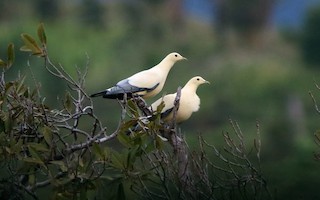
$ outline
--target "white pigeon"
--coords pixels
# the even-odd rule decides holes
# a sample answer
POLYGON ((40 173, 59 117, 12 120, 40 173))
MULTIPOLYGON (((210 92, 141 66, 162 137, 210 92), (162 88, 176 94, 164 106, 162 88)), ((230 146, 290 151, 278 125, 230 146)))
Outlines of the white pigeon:
POLYGON ((100 92, 90 95, 90 97, 94 97, 101 96, 104 98, 117 99, 123 99, 124 94, 126 93, 128 98, 130 98, 134 95, 138 95, 145 99, 152 97, 158 94, 162 89, 166 80, 168 74, 170 70, 176 62, 181 60, 185 60, 187 59, 178 53, 174 52, 167 55, 160 63, 149 69, 137 73, 125 79, 120 81, 114 86, 110 88, 100 92))
MULTIPOLYGON (((191 78, 181 90, 181 94, 179 103, 179 107, 176 114, 176 123, 180 123, 190 118, 193 112, 197 112, 199 110, 200 106, 200 99, 196 93, 198 86, 205 83, 211 83, 199 76, 194 76, 196 77, 191 78)), ((163 121, 167 122, 173 119, 173 113, 174 103, 177 93, 173 93, 175 94, 168 94, 154 102, 151 106, 151 108, 153 112, 157 110, 158 106, 163 102, 164 102, 164 107, 161 112, 161 117, 163 121)))

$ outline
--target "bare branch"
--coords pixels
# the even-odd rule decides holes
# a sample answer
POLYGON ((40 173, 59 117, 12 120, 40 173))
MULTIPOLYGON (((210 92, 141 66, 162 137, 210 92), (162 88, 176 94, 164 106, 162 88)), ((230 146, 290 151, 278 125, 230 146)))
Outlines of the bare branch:
POLYGON ((309 90, 309 95, 310 95, 313 101, 315 109, 316 110, 318 114, 320 114, 320 110, 316 101, 315 97, 314 97, 312 92, 310 91, 309 90))

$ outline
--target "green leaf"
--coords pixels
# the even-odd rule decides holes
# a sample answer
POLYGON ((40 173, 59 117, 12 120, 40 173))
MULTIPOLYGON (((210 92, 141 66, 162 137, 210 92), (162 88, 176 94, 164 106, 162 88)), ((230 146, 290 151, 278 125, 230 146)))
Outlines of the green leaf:
POLYGON ((14 152, 19 153, 21 151, 23 144, 23 139, 20 138, 17 143, 16 143, 12 149, 14 152))
POLYGON ((126 136, 128 137, 128 136, 127 134, 130 128, 135 128, 133 127, 137 125, 137 121, 139 120, 135 119, 131 119, 133 120, 129 120, 125 122, 121 125, 120 130, 119 132, 124 133, 125 133, 126 136))
POLYGON ((87 189, 84 187, 83 186, 80 190, 80 200, 87 200, 88 199, 87 196, 87 189))
POLYGON ((16 83, 19 83, 16 90, 19 95, 21 95, 25 92, 26 88, 24 84, 24 83, 26 76, 27 75, 23 75, 22 78, 20 78, 19 82, 16 83))
POLYGON ((40 164, 44 164, 42 160, 40 155, 36 149, 29 144, 28 147, 29 151, 31 155, 31 157, 34 163, 35 162, 40 164))
POLYGON ((42 23, 40 23, 38 27, 38 30, 37 31, 39 39, 43 45, 46 45, 47 42, 44 28, 44 24, 42 23))
POLYGON ((23 94, 24 97, 28 98, 30 93, 30 88, 26 88, 25 92, 23 94))
POLYGON ((12 154, 13 153, 11 149, 9 147, 5 147, 7 153, 12 154))
POLYGON ((5 91, 7 92, 14 84, 14 82, 10 81, 9 83, 8 81, 5 85, 5 91))
POLYGON ((26 158, 22 158, 23 161, 31 163, 39 164, 43 164, 43 162, 39 159, 28 157, 24 157, 26 158))
POLYGON ((120 153, 119 153, 115 151, 113 151, 112 154, 111 158, 111 162, 113 166, 114 167, 118 169, 119 169, 123 170, 124 168, 124 161, 120 153))
POLYGON ((35 176, 34 171, 29 175, 28 180, 28 181, 31 186, 35 186, 34 185, 36 181, 34 180, 36 179, 35 176))
POLYGON ((58 165, 61 171, 63 172, 67 172, 68 170, 68 169, 64 162, 62 161, 50 161, 51 164, 58 165))
POLYGON ((15 56, 14 51, 14 45, 15 44, 11 43, 8 45, 8 49, 7 51, 8 55, 7 60, 7 68, 9 69, 12 65, 14 61, 15 56))
POLYGON ((137 155, 137 152, 139 147, 134 148, 130 149, 130 150, 127 155, 127 166, 128 168, 132 168, 136 159, 137 155))
POLYGON ((156 149, 154 143, 155 142, 151 142, 147 144, 144 150, 147 154, 155 150, 156 149))
POLYGON ((99 145, 100 144, 94 143, 93 144, 93 150, 96 155, 97 155, 99 159, 104 160, 106 159, 106 157, 105 153, 101 148, 99 145))
MULTIPOLYGON (((3 142, 6 141, 6 135, 2 130, 0 133, 0 142, 3 142)), ((4 143, 2 143, 2 144, 3 144, 4 143)))
POLYGON ((9 113, 8 113, 4 116, 5 118, 6 119, 2 121, 4 121, 5 129, 5 130, 7 133, 11 132, 12 128, 13 128, 13 124, 14 122, 9 113))
POLYGON ((157 113, 161 113, 161 112, 165 106, 165 104, 163 100, 157 107, 156 113, 157 111, 157 113))
POLYGON ((128 99, 127 106, 128 104, 128 109, 130 112, 131 113, 136 117, 134 118, 138 118, 139 116, 138 107, 134 101, 130 99, 129 101, 128 99))
POLYGON ((44 144, 38 143, 29 143, 28 146, 31 147, 38 152, 48 152, 49 150, 44 144))
POLYGON ((84 161, 82 157, 79 157, 78 159, 78 163, 80 167, 84 167, 85 165, 84 166, 84 161))
POLYGON ((118 187, 117 195, 117 199, 126 199, 124 189, 123 183, 121 182, 118 187))
POLYGON ((53 137, 50 127, 46 126, 44 126, 41 131, 42 131, 42 133, 44 137, 44 139, 49 146, 53 145, 52 144, 52 141, 53 137))
POLYGON ((126 195, 125 195, 123 183, 121 182, 118 187, 117 195, 117 199, 126 199, 126 195))
POLYGON ((67 91, 65 94, 64 102, 64 106, 69 113, 71 113, 72 109, 72 102, 70 93, 67 91))
POLYGON ((92 190, 93 190, 97 188, 93 182, 94 181, 87 181, 86 185, 87 189, 92 190))
POLYGON ((145 140, 145 137, 143 137, 147 134, 143 133, 140 133, 142 134, 134 134, 136 135, 129 137, 132 139, 133 143, 133 145, 138 146, 144 145, 143 144, 145 140))
POLYGON ((25 45, 19 49, 22 51, 25 51, 32 52, 33 55, 43 56, 43 53, 41 49, 33 38, 29 35, 25 33, 21 34, 22 39, 25 45))
POLYGON ((5 63, 1 58, 0 61, 0 67, 6 67, 7 65, 6 61, 5 63))
POLYGON ((118 133, 117 138, 120 143, 124 146, 128 148, 133 146, 133 142, 132 139, 124 132, 122 131, 118 133))

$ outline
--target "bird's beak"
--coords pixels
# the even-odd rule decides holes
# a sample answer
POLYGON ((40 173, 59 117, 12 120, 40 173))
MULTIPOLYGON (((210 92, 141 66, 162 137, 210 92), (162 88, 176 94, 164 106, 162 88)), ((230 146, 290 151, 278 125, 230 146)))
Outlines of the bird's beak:
POLYGON ((212 84, 208 81, 205 81, 205 83, 210 84, 212 84))
POLYGON ((184 57, 181 59, 185 60, 189 60, 187 58, 184 57))

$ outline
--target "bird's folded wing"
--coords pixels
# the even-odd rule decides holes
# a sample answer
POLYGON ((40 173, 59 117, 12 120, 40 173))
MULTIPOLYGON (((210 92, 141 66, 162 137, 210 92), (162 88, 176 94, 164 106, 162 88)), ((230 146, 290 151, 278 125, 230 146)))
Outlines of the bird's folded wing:
POLYGON ((156 88, 159 84, 160 83, 155 83, 151 85, 135 84, 131 84, 131 82, 128 78, 117 83, 117 85, 109 89, 108 92, 109 94, 116 93, 135 93, 145 91, 147 92, 152 90, 156 88))
POLYGON ((124 94, 124 93, 128 94, 128 97, 132 97, 132 94, 138 93, 138 95, 142 96, 158 87, 160 83, 161 79, 159 78, 159 74, 155 72, 147 70, 138 73, 126 79, 119 81, 115 86, 108 89, 91 95, 91 97, 102 96, 105 98, 117 99, 115 98, 122 99, 124 94))
MULTIPOLYGON (((133 86, 141 88, 155 88, 156 85, 159 85, 162 80, 160 74, 160 73, 155 70, 144 70, 128 78, 128 83, 133 86)), ((121 83, 123 81, 120 81, 117 85, 121 83)))
POLYGON ((156 111, 158 106, 160 105, 162 101, 164 102, 164 106, 162 110, 161 111, 161 118, 164 118, 168 116, 172 111, 174 107, 174 102, 176 95, 177 94, 169 94, 165 96, 164 97, 159 99, 151 105, 153 111, 156 111))
POLYGON ((132 94, 138 93, 138 95, 143 95, 149 91, 152 90, 158 86, 160 84, 156 84, 153 88, 145 88, 139 87, 129 84, 128 79, 121 81, 115 86, 106 90, 90 96, 92 97, 102 95, 104 98, 117 99, 115 98, 122 99, 125 93, 128 95, 126 96, 131 98, 134 95, 132 94))

